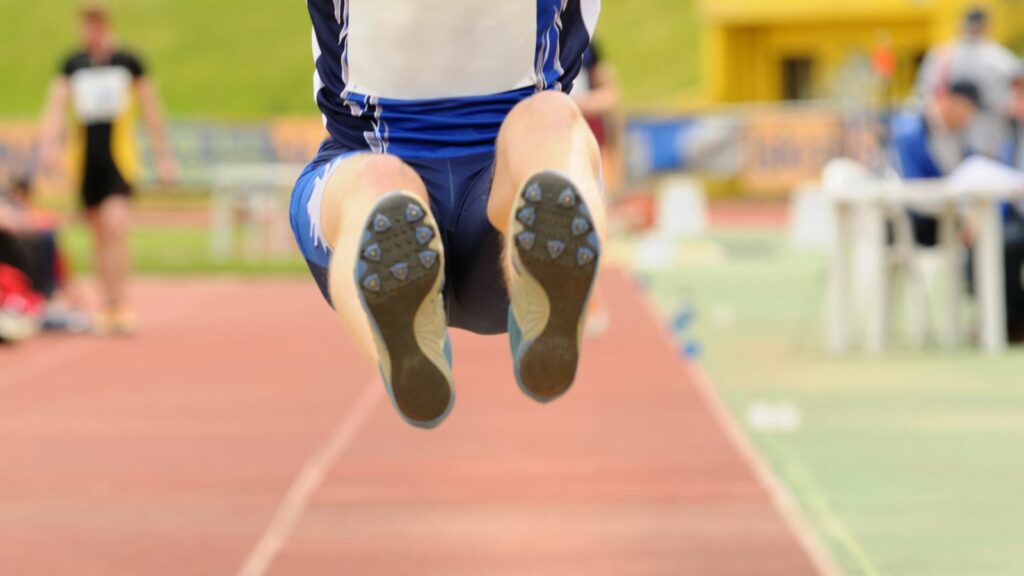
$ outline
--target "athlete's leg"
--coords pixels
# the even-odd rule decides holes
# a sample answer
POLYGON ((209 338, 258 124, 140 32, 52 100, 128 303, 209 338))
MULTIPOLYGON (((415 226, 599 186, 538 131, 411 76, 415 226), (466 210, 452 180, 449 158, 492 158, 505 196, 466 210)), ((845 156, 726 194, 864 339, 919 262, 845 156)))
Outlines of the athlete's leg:
POLYGON ((127 314, 127 288, 130 274, 131 260, 128 239, 130 215, 130 199, 120 195, 111 195, 96 207, 88 209, 87 218, 94 237, 94 254, 101 295, 102 312, 111 322, 117 322, 115 316, 127 314))
POLYGON ((600 152, 592 132, 575 103, 562 92, 546 91, 525 100, 514 108, 503 124, 498 138, 495 172, 488 209, 490 220, 498 230, 507 235, 511 213, 517 196, 526 181, 541 171, 550 170, 561 172, 569 177, 587 202, 599 234, 603 238, 606 220, 601 179, 600 152))
POLYGON ((341 321, 355 342, 373 362, 378 362, 378 354, 370 324, 360 299, 353 272, 359 259, 359 247, 366 222, 376 203, 389 193, 401 191, 414 195, 424 203, 428 202, 427 192, 421 178, 397 157, 375 154, 357 154, 343 160, 338 165, 327 182, 322 203, 320 220, 324 235, 330 244, 332 255, 330 270, 330 291, 333 305, 341 321))
POLYGON ((401 415, 413 425, 429 428, 437 425, 446 417, 454 401, 449 362, 446 357, 447 333, 441 290, 443 282, 444 258, 439 230, 430 211, 427 189, 415 171, 396 157, 379 154, 357 154, 341 160, 327 180, 320 207, 320 226, 332 252, 329 270, 329 290, 336 313, 354 340, 379 366, 393 400, 401 415))
POLYGON ((543 92, 523 101, 510 114, 499 133, 494 179, 488 210, 492 224, 506 235, 506 261, 511 309, 509 328, 517 380, 525 392, 539 401, 549 401, 566 393, 575 378, 587 305, 598 271, 601 242, 605 229, 605 211, 602 195, 600 156, 596 141, 574 102, 560 92, 543 92))

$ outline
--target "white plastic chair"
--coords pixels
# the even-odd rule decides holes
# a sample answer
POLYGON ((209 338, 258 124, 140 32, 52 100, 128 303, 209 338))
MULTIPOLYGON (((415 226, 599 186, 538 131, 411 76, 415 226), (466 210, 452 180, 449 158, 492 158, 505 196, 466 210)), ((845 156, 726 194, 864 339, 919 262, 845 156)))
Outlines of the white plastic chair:
MULTIPOLYGON (((905 317, 907 337, 913 345, 924 345, 934 331, 929 302, 935 287, 944 283, 937 280, 944 274, 957 274, 959 270, 947 270, 950 262, 943 250, 918 246, 915 239, 910 214, 904 209, 887 207, 884 214, 891 242, 887 245, 885 263, 889 280, 884 302, 879 304, 892 311, 892 305, 901 294, 905 317)), ((887 191, 895 191, 901 184, 900 179, 891 171, 881 175, 850 159, 836 159, 829 163, 823 172, 822 184, 825 190, 831 192, 852 192, 872 190, 883 194, 887 191)), ((866 265, 862 258, 858 258, 856 269, 863 272, 866 265)), ((862 237, 863 223, 858 223, 855 234, 862 237)), ((856 276, 861 279, 865 275, 859 271, 856 276)), ((957 310, 950 310, 949 314, 959 314, 957 310)), ((948 235, 956 231, 943 231, 948 235)))

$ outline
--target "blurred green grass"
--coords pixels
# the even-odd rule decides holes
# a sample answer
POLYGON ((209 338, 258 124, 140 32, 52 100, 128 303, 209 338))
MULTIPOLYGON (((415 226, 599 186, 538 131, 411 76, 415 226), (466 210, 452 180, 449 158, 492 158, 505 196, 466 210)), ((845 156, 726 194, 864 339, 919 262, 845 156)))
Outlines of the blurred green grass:
MULTIPOLYGON (((211 2, 207 0, 110 0, 122 40, 145 56, 159 81, 170 113, 178 117, 230 119, 249 119, 272 115, 316 114, 310 95, 312 70, 308 16, 302 4, 277 0, 250 0, 244 2, 211 2)), ((671 101, 678 93, 695 87, 698 73, 698 30, 694 0, 605 0, 599 31, 607 56, 619 66, 629 104, 640 105, 671 101)), ((46 89, 61 60, 74 46, 76 35, 75 14, 81 0, 53 0, 46 2, 0 0, 3 12, 0 27, 0 77, 5 78, 0 96, 0 117, 33 117, 41 110, 46 89)))
MULTIPOLYGON (((147 225, 134 227, 131 232, 130 242, 135 272, 144 275, 199 275, 222 274, 254 275, 258 276, 307 273, 307 269, 296 250, 294 256, 277 259, 254 261, 235 256, 225 261, 215 261, 211 256, 209 231, 204 227, 169 225, 147 225)), ((60 244, 67 254, 77 275, 89 275, 93 272, 92 242, 87 228, 82 224, 74 224, 61 231, 60 244)))
POLYGON ((747 432, 781 479, 791 488, 847 574, 1011 575, 1024 573, 1024 492, 1020 488, 1024 465, 1019 449, 1024 443, 1024 350, 1018 349, 1003 357, 988 357, 972 351, 948 352, 899 348, 877 362, 856 356, 837 360, 821 348, 824 295, 823 259, 789 250, 781 233, 723 233, 714 238, 729 256, 724 262, 690 265, 652 276, 652 292, 666 315, 679 308, 688 293, 698 317, 691 336, 703 344, 702 362, 739 422, 745 423, 754 402, 793 402, 802 413, 802 426, 794 435, 747 432))

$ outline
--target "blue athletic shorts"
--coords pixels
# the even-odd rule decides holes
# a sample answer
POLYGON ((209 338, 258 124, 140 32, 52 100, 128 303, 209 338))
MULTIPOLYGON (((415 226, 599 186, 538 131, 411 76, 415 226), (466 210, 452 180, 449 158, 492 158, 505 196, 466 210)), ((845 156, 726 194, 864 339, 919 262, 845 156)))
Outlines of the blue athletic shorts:
MULTIPOLYGON (((444 297, 450 326, 482 334, 500 334, 507 330, 509 299, 501 265, 502 247, 501 235, 491 224, 487 216, 487 206, 494 167, 494 152, 461 156, 430 158, 402 158, 423 180, 429 193, 432 211, 441 231, 447 264, 444 297)), ((320 226, 320 209, 326 183, 339 162, 354 154, 372 152, 339 150, 336 145, 325 143, 315 159, 307 167, 299 178, 293 192, 290 207, 291 224, 298 244, 321 291, 329 304, 328 271, 331 253, 320 226)))

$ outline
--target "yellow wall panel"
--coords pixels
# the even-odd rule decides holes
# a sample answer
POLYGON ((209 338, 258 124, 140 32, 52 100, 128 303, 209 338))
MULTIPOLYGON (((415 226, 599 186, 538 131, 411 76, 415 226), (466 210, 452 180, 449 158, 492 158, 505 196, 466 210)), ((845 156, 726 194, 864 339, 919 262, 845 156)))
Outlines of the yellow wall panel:
POLYGON ((782 66, 786 58, 807 58, 813 61, 813 84, 818 95, 828 95, 827 87, 854 61, 871 58, 881 37, 889 38, 898 63, 891 96, 903 96, 911 90, 917 61, 931 45, 954 38, 959 32, 964 13, 970 7, 980 4, 989 7, 995 35, 1001 40, 1012 44, 1024 38, 1024 0, 991 0, 987 3, 974 0, 831 0, 827 2, 809 2, 805 0, 704 0, 701 5, 702 15, 709 28, 705 38, 705 92, 713 102, 776 101, 784 96, 782 66))

